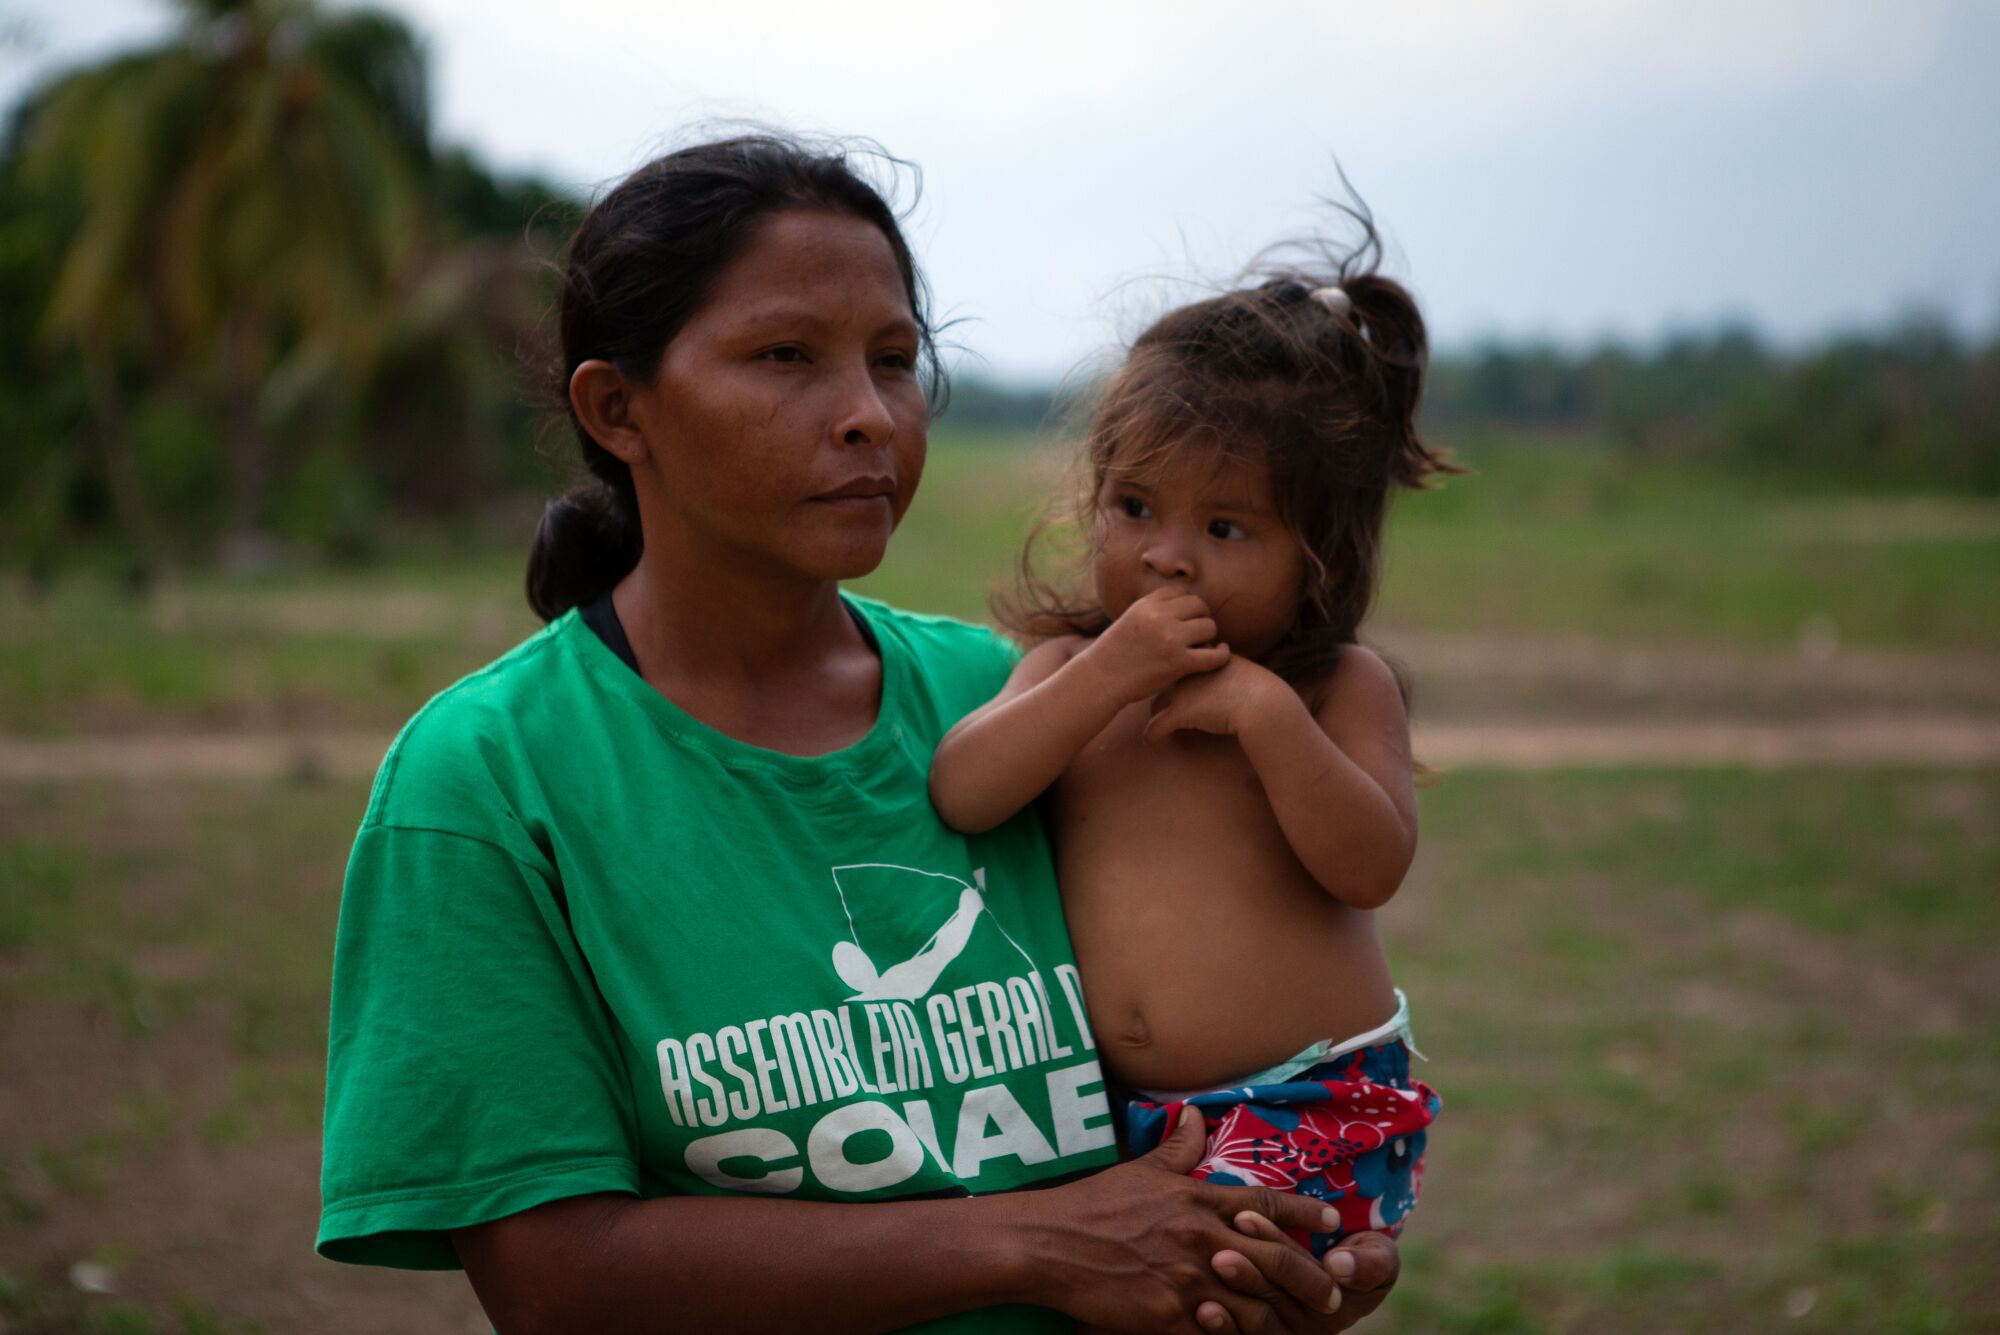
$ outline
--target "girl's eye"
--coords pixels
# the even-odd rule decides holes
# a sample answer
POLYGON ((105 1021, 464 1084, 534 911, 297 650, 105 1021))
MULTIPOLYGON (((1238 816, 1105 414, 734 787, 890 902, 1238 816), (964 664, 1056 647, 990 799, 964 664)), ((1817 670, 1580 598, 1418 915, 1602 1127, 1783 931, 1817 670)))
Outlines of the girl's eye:
POLYGON ((1240 524, 1224 519, 1218 519, 1211 522, 1207 529, 1211 537, 1226 541, 1247 537, 1247 532, 1240 524))
POLYGON ((1144 502, 1136 497, 1127 496, 1120 499, 1118 503, 1122 511, 1128 518, 1141 519, 1148 517, 1150 511, 1144 502))
POLYGON ((877 365, 885 369, 899 371, 908 371, 913 369, 915 364, 914 359, 910 354, 899 351, 883 354, 878 360, 877 365))

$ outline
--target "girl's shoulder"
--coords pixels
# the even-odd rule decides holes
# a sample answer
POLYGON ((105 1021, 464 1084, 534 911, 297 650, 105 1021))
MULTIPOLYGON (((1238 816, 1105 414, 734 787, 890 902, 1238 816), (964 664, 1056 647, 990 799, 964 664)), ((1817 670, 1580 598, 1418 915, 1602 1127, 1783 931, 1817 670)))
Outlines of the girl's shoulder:
POLYGON ((1302 686, 1300 694, 1324 727, 1340 723, 1365 723, 1390 724, 1407 733, 1408 689, 1402 674, 1381 653, 1359 643, 1342 644, 1335 667, 1321 677, 1302 686))

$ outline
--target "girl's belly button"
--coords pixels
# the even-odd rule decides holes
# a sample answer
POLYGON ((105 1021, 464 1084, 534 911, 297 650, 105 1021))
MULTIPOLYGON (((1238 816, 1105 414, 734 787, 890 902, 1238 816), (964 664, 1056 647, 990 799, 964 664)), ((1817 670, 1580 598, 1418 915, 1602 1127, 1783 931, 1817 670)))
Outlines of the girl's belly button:
POLYGON ((1142 1013, 1133 1012, 1112 1035, 1113 1041, 1126 1048, 1141 1048, 1150 1044, 1152 1038, 1150 1030, 1142 1013))

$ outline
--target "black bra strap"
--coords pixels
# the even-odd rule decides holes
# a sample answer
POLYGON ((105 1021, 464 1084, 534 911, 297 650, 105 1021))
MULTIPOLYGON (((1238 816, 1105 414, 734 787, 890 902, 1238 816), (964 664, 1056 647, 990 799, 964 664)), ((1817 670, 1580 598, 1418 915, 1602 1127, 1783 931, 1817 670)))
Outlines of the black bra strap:
MULTIPOLYGON (((579 610, 581 618, 608 648, 636 674, 642 675, 633 649, 614 605, 611 593, 607 593, 579 610)), ((869 648, 879 656, 881 651, 877 637, 867 619, 853 603, 843 598, 842 604, 869 648)))

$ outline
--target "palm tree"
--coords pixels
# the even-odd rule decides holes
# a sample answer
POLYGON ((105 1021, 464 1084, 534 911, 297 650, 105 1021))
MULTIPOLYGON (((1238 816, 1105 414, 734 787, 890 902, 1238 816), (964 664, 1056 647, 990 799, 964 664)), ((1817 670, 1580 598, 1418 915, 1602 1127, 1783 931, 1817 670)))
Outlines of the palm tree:
POLYGON ((424 175, 430 152, 424 53, 400 20, 372 11, 321 12, 308 0, 178 0, 184 19, 173 41, 64 76, 32 99, 17 128, 29 177, 74 201, 79 224, 61 261, 45 323, 49 335, 73 344, 84 365, 112 487, 132 537, 143 540, 146 518, 122 457, 122 371, 137 367, 149 383, 176 385, 206 401, 224 425, 228 451, 230 548, 253 551, 264 526, 273 462, 260 397, 282 363, 359 368, 400 263, 420 241, 424 175))

